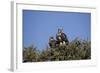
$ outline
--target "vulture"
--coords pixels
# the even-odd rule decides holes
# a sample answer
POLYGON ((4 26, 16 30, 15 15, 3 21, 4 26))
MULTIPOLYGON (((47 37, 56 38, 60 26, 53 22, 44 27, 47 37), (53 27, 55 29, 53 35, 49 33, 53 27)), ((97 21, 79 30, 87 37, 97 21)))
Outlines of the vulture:
POLYGON ((52 37, 50 37, 49 40, 49 44, 50 48, 55 48, 56 46, 56 40, 52 37))
POLYGON ((63 29, 58 29, 58 33, 56 35, 57 44, 62 45, 68 45, 69 42, 67 37, 66 34, 61 30, 63 29))

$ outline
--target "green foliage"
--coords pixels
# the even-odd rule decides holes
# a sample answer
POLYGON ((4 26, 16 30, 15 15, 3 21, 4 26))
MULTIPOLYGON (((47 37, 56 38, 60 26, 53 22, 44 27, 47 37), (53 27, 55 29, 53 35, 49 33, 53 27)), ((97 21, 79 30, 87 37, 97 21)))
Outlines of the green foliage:
POLYGON ((57 35, 56 34, 56 39, 53 38, 55 37, 50 37, 49 40, 49 48, 48 45, 46 49, 41 51, 37 50, 37 48, 33 46, 28 47, 23 49, 23 62, 34 62, 49 61, 57 61, 72 60, 78 60, 87 59, 91 59, 91 41, 85 40, 80 40, 77 38, 74 40, 70 42, 69 41, 66 34, 61 30, 63 29, 59 29, 57 35))
POLYGON ((32 46, 27 48, 24 48, 23 50, 23 62, 34 62, 49 61, 57 61, 72 60, 78 60, 87 59, 91 59, 91 42, 89 41, 84 40, 84 41, 77 39, 74 40, 68 44, 69 45, 53 48, 47 47, 45 50, 41 51, 35 50, 37 49, 32 46))
POLYGON ((38 52, 35 50, 37 49, 32 46, 31 46, 27 48, 24 48, 23 51, 23 62, 28 62, 37 61, 38 57, 38 52))

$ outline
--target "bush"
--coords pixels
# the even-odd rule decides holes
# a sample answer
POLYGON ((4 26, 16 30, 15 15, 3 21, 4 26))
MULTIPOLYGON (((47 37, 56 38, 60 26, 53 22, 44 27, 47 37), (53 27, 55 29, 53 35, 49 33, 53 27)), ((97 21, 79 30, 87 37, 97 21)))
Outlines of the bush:
POLYGON ((63 47, 53 48, 48 48, 50 47, 46 48, 46 50, 41 51, 37 51, 36 48, 33 47, 33 46, 26 48, 23 49, 23 62, 34 62, 49 61, 56 61, 71 60, 78 60, 87 59, 91 59, 91 45, 90 41, 85 41, 87 40, 84 41, 76 39, 74 40, 67 45, 63 47))
POLYGON ((77 38, 74 40, 70 42, 69 41, 66 34, 61 30, 59 28, 58 33, 56 36, 56 39, 53 38, 55 37, 50 37, 49 40, 49 48, 48 45, 46 49, 41 51, 37 50, 37 48, 33 46, 27 47, 26 49, 26 46, 23 50, 23 62, 34 62, 49 61, 56 61, 71 60, 80 60, 87 59, 91 59, 91 41, 85 40, 80 40, 77 38))

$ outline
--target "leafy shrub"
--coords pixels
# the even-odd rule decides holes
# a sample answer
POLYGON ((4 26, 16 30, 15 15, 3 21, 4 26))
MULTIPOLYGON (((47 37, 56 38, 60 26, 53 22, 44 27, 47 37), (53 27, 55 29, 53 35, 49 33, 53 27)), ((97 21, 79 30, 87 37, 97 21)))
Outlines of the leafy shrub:
POLYGON ((87 59, 91 59, 91 41, 85 40, 81 40, 77 38, 74 40, 70 42, 69 41, 66 34, 60 29, 59 28, 58 33, 56 36, 56 40, 52 37, 50 37, 49 42, 49 48, 48 45, 46 49, 41 51, 37 50, 37 48, 33 46, 27 47, 28 48, 24 47, 23 50, 23 62, 34 62, 49 61, 57 61, 72 60, 80 60, 87 59))
POLYGON ((89 41, 84 40, 84 41, 76 39, 74 40, 64 47, 50 48, 48 46, 45 50, 41 51, 35 50, 37 49, 32 46, 27 48, 24 48, 23 50, 23 62, 34 62, 49 61, 56 61, 71 60, 78 60, 87 59, 91 59, 91 42, 89 41))

